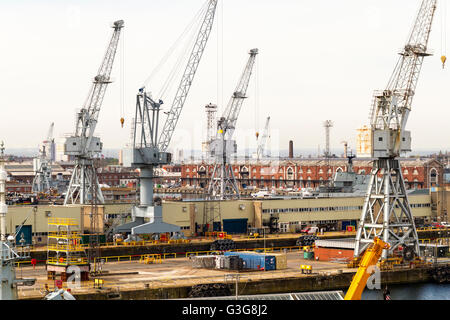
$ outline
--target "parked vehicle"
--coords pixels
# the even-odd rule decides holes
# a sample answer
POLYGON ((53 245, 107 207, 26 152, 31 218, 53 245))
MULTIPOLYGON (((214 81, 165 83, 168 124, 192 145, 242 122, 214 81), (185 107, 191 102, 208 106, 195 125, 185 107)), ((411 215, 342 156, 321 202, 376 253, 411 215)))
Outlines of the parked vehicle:
POLYGON ((317 234, 319 232, 319 228, 315 226, 310 226, 312 227, 307 227, 301 230, 301 233, 305 233, 310 235, 317 234))

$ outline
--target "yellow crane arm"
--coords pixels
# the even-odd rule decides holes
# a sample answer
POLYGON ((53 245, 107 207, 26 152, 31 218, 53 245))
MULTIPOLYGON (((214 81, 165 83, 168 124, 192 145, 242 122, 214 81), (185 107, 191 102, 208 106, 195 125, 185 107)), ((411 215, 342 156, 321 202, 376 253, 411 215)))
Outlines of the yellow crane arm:
POLYGON ((369 267, 374 266, 378 261, 382 254, 382 249, 388 249, 389 245, 377 237, 374 237, 374 242, 365 252, 362 258, 357 272, 353 278, 352 282, 345 296, 344 300, 361 300, 361 296, 364 289, 366 285, 367 281, 371 274, 370 273, 369 267))

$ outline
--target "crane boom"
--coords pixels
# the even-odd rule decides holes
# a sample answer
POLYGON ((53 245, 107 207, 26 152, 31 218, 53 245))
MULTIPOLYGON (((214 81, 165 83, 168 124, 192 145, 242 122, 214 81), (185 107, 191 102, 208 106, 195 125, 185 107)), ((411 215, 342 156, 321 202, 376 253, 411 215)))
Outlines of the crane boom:
POLYGON ((123 20, 120 20, 113 23, 114 31, 101 64, 94 79, 87 98, 82 109, 77 116, 77 123, 75 135, 86 138, 82 146, 81 154, 86 155, 92 152, 90 149, 90 144, 94 134, 101 107, 106 91, 108 84, 112 83, 110 77, 117 49, 122 28, 124 24, 123 20))
POLYGON ((269 129, 270 117, 267 117, 266 122, 263 133, 259 142, 257 149, 257 159, 260 160, 264 155, 266 145, 268 137, 269 137, 269 129))
POLYGON ((198 35, 191 53, 186 67, 172 104, 161 133, 158 143, 159 150, 162 152, 166 151, 168 147, 177 123, 181 114, 185 102, 192 84, 193 80, 206 46, 210 33, 212 29, 218 0, 210 0, 208 6, 205 17, 200 28, 198 35))
POLYGON ((375 266, 382 254, 383 249, 389 249, 389 244, 384 242, 376 236, 372 245, 368 247, 363 256, 359 265, 359 267, 345 296, 344 300, 361 300, 362 293, 371 274, 371 267, 375 266))
POLYGON ((423 0, 412 30, 408 38, 408 40, 401 53, 397 64, 385 90, 381 92, 375 93, 373 109, 375 111, 372 116, 372 128, 382 130, 390 129, 403 131, 405 129, 407 120, 410 112, 413 99, 422 67, 424 58, 430 55, 427 50, 433 20, 436 7, 437 0, 423 0))
POLYGON ((258 53, 258 49, 253 49, 249 52, 250 56, 242 74, 239 81, 237 86, 222 116, 220 125, 222 130, 226 131, 226 138, 231 140, 235 129, 236 124, 244 99, 247 99, 246 94, 256 57, 258 53))

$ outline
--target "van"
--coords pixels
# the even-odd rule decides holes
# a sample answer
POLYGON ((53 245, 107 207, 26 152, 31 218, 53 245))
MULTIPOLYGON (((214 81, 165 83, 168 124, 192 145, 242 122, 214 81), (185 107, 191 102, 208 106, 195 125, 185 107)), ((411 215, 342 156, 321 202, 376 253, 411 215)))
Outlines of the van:
POLYGON ((319 228, 315 226, 311 227, 308 227, 304 229, 301 230, 301 233, 305 233, 311 235, 315 234, 319 232, 319 228))

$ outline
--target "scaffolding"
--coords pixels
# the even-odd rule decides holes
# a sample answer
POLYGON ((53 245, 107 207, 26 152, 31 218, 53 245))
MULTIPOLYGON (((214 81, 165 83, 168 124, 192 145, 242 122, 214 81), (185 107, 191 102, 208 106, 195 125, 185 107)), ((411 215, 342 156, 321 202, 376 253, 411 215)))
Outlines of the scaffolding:
POLYGON ((81 280, 85 281, 89 279, 89 262, 86 256, 84 248, 81 245, 81 235, 76 220, 72 218, 48 218, 48 228, 47 259, 46 263, 47 267, 48 280, 55 280, 56 274, 60 274, 62 281, 67 281, 68 275, 72 274, 75 269, 72 267, 76 266, 80 272, 81 280))

